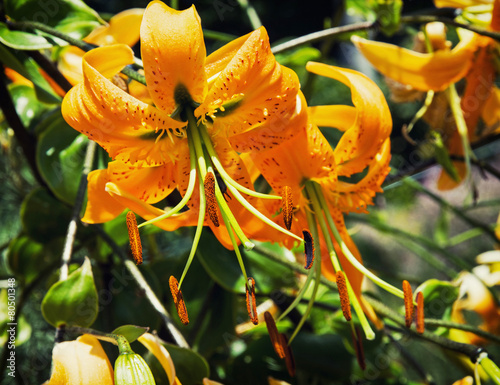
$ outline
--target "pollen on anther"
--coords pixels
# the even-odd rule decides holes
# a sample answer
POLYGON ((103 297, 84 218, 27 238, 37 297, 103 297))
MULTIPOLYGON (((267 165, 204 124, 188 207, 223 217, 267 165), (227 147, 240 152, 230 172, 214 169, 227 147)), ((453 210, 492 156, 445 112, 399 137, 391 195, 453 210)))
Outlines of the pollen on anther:
POLYGON ((255 288, 255 280, 251 277, 249 277, 246 286, 246 297, 247 311, 250 318, 250 319, 254 325, 258 325, 258 314, 256 309, 255 288))
POLYGON ((407 280, 404 280, 403 283, 404 302, 405 306, 405 324, 407 328, 410 328, 413 321, 414 310, 413 297, 411 286, 407 280))
POLYGON ((341 307, 344 317, 347 321, 351 321, 352 318, 349 298, 347 286, 345 276, 343 272, 340 269, 336 274, 336 281, 338 289, 341 305, 341 307))
POLYGON ((314 261, 315 255, 315 251, 313 239, 311 234, 309 230, 305 229, 304 228, 303 233, 304 243, 305 241, 304 247, 305 255, 306 259, 304 268, 309 270, 312 266, 314 261))
POLYGON ((185 303, 183 299, 182 292, 178 288, 178 281, 174 276, 170 276, 169 281, 170 290, 175 304, 178 315, 181 321, 186 326, 189 322, 187 310, 185 303))
POLYGON ((283 187, 282 196, 282 211, 284 223, 286 228, 289 230, 291 229, 293 214, 293 209, 292 192, 290 187, 289 186, 285 186, 283 187))
POLYGON ((264 316, 268 332, 274 349, 279 358, 285 358, 285 352, 283 347, 281 343, 280 335, 273 317, 267 310, 264 314, 264 316))
POLYGON ((424 296, 422 292, 418 292, 416 296, 417 307, 416 322, 416 329, 419 334, 423 334, 425 330, 424 319, 424 296))
POLYGON ((218 216, 217 205, 215 195, 215 180, 214 176, 212 172, 208 172, 205 177, 204 184, 204 188, 207 205, 207 212, 210 219, 216 228, 220 226, 218 216))
POLYGON ((126 221, 128 232, 130 245, 132 253, 134 260, 137 265, 142 264, 143 260, 142 255, 142 246, 140 238, 135 214, 131 211, 129 211, 126 216, 126 221))

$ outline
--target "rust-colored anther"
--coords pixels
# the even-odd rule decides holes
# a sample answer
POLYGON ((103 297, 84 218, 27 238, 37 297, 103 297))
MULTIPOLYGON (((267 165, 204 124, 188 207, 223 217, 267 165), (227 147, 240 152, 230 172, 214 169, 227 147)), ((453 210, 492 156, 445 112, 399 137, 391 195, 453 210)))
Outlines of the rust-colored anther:
POLYGON ((423 334, 425 330, 424 319, 424 296, 422 292, 418 292, 416 296, 417 307, 416 322, 416 329, 418 333, 423 334))
POLYGON ((404 302, 405 306, 405 324, 407 328, 410 328, 413 321, 414 312, 413 295, 411 286, 407 280, 404 280, 403 283, 404 302))
POLYGON ((253 324, 256 325, 258 324, 258 314, 256 309, 255 288, 255 281, 252 277, 248 277, 248 280, 246 286, 246 297, 247 311, 250 318, 253 324))
POLYGON ((272 345, 278 357, 282 359, 285 358, 285 352, 283 348, 278 330, 275 322, 273 317, 270 312, 266 311, 264 314, 265 321, 272 345))
POLYGON ((314 260, 315 255, 315 251, 313 239, 311 234, 309 230, 305 229, 303 230, 304 246, 305 255, 306 259, 305 264, 305 269, 309 269, 312 267, 314 260))
POLYGON ((129 211, 126 216, 126 222, 128 230, 129 240, 133 258, 136 264, 138 265, 142 264, 143 260, 142 255, 142 246, 139 234, 139 230, 138 228, 135 214, 131 211, 129 211))
POLYGON ((344 316, 347 321, 351 321, 352 317, 350 304, 348 292, 346 281, 344 274, 340 269, 336 274, 336 281, 338 289, 341 304, 341 308, 344 316))
POLYGON ((209 217, 215 227, 219 227, 218 211, 216 199, 215 194, 215 178, 212 172, 208 172, 205 177, 204 182, 204 188, 206 200, 207 207, 206 209, 209 217))
POLYGON ((293 377, 295 376, 296 369, 295 365, 295 361, 292 350, 288 344, 288 339, 285 334, 281 333, 280 336, 280 340, 285 356, 285 360, 287 369, 290 376, 293 377))
POLYGON ((366 365, 363 345, 362 340, 362 336, 360 330, 356 326, 355 331, 351 329, 351 333, 356 356, 358 364, 362 370, 366 370, 366 365))
POLYGON ((293 214, 293 206, 292 191, 290 187, 288 186, 284 186, 282 192, 282 211, 284 223, 286 228, 289 230, 291 229, 293 214))
POLYGON ((178 281, 174 276, 170 276, 169 281, 170 290, 172 295, 177 312, 181 321, 186 326, 189 322, 187 310, 185 303, 183 299, 182 292, 178 288, 178 281))

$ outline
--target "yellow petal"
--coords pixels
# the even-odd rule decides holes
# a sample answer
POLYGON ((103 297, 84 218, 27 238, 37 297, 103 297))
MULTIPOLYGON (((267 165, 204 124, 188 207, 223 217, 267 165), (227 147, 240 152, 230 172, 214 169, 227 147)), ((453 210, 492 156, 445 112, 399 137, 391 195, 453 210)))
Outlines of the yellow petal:
POLYGON ((125 162, 132 162, 143 161, 151 165, 159 165, 176 159, 178 143, 184 139, 177 137, 182 134, 181 129, 183 124, 170 118, 167 114, 154 107, 141 102, 114 85, 108 78, 113 76, 125 66, 133 61, 133 52, 127 45, 113 45, 97 48, 84 55, 83 62, 84 83, 79 84, 71 89, 63 100, 62 109, 63 116, 70 126, 83 133, 106 149, 112 158, 125 162))
POLYGON ((370 63, 379 71, 386 76, 400 83, 411 86, 415 89, 422 91, 440 91, 445 89, 451 84, 456 82, 465 76, 470 69, 476 48, 475 41, 476 35, 468 31, 462 34, 464 38, 450 51, 437 51, 433 53, 421 53, 409 50, 395 45, 367 40, 354 35, 351 40, 370 63))
POLYGON ((169 379, 171 385, 175 384, 176 374, 174 365, 170 355, 166 348, 161 344, 159 342, 157 337, 149 333, 146 333, 138 338, 138 341, 142 343, 158 360, 165 371, 169 379))
POLYGON ((459 8, 465 8, 482 4, 486 5, 491 4, 493 4, 494 0, 434 0, 434 5, 438 8, 446 7, 459 8))
POLYGON ((110 18, 108 26, 102 26, 97 28, 84 39, 86 42, 101 46, 120 43, 132 46, 136 44, 139 40, 140 28, 144 12, 144 9, 140 8, 135 8, 123 11, 110 18))
POLYGON ((306 66, 307 71, 335 79, 350 87, 352 100, 356 110, 356 118, 351 127, 346 130, 342 136, 334 151, 338 174, 346 176, 361 172, 369 165, 374 157, 380 150, 383 144, 390 134, 392 129, 392 118, 387 103, 383 94, 376 84, 364 75, 356 71, 327 65, 320 63, 309 62, 306 66))
POLYGON ((203 385, 222 385, 224 384, 211 380, 207 379, 209 378, 204 378, 203 381, 203 385))
POLYGON ((67 80, 73 85, 75 85, 83 81, 82 66, 82 59, 85 52, 78 48, 73 46, 69 46, 64 48, 59 57, 58 64, 58 68, 67 80))
POLYGON ((177 11, 158 1, 152 1, 146 9, 141 29, 141 50, 147 84, 151 95, 157 107, 169 113, 173 112, 175 106, 174 93, 177 86, 184 86, 194 101, 201 103, 206 95, 206 77, 204 67, 206 52, 199 16, 194 6, 184 11, 177 11))
POLYGON ((108 174, 107 170, 95 170, 88 174, 88 196, 85 214, 81 221, 88 223, 103 223, 111 220, 118 216, 126 207, 121 204, 105 191, 105 186, 108 181, 108 174))
POLYGON ((497 132, 500 127, 500 89, 496 87, 493 87, 490 94, 488 99, 486 101, 482 110, 482 118, 488 127, 487 130, 489 132, 497 132))
POLYGON ((310 117, 315 124, 320 127, 330 127, 335 128, 341 131, 345 131, 351 127, 354 123, 356 118, 356 108, 344 105, 327 105, 323 106, 319 106, 309 107, 309 111, 310 117))
POLYGON ((76 341, 69 341, 56 344, 52 352, 53 365, 52 374, 50 380, 44 385, 93 385, 97 384, 104 385, 113 385, 113 371, 110 363, 100 343, 95 337, 88 335, 79 336, 76 341))

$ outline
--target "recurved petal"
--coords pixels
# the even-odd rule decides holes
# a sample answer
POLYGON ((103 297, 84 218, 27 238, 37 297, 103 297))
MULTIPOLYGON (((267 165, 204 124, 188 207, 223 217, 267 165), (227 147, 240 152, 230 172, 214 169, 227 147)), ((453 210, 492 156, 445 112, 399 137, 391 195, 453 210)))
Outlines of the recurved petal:
POLYGON ((199 17, 194 5, 184 11, 177 11, 158 1, 152 1, 146 9, 141 29, 141 50, 147 84, 151 95, 157 107, 169 113, 174 111, 176 104, 173 94, 182 86, 186 88, 194 102, 203 102, 206 92, 206 76, 204 68, 206 51, 199 17))
POLYGON ((105 184, 109 181, 107 168, 103 170, 95 170, 89 173, 88 178, 88 194, 86 210, 82 221, 88 223, 103 223, 111 220, 118 216, 126 207, 114 199, 110 194, 105 191, 105 184))
POLYGON ((415 89, 422 91, 441 91, 445 89, 451 84, 456 82, 463 78, 471 68, 476 48, 475 40, 476 35, 468 31, 462 34, 463 38, 450 52, 442 50, 431 53, 421 53, 409 50, 395 45, 367 40, 354 35, 351 40, 370 63, 379 71, 386 76, 400 83, 411 86, 415 89))
POLYGON ((349 176, 363 171, 369 165, 373 158, 380 150, 383 143, 390 135, 392 128, 392 118, 387 103, 383 94, 376 84, 364 75, 356 71, 327 65, 320 63, 309 62, 306 66, 307 71, 335 79, 350 87, 352 100, 356 110, 356 118, 351 127, 346 130, 342 136, 334 151, 338 175, 349 176))
POLYGON ((460 8, 466 8, 471 6, 480 5, 480 4, 485 5, 493 4, 494 0, 434 0, 434 5, 439 8, 443 7, 460 8))
POLYGON ((163 199, 173 191, 177 185, 176 179, 177 171, 174 163, 169 162, 159 166, 133 165, 117 161, 108 164, 108 181, 118 184, 124 189, 141 200, 147 203, 156 203, 163 199))
POLYGON ((309 115, 314 124, 320 127, 330 127, 335 128, 341 131, 345 131, 351 127, 355 122, 357 113, 355 107, 343 105, 325 105, 323 106, 317 106, 309 107, 309 115))
POLYGON ((289 69, 278 64, 272 54, 266 30, 262 27, 249 35, 239 49, 229 50, 233 56, 211 85, 205 101, 195 112, 198 117, 215 115, 214 124, 214 130, 223 132, 229 137, 234 148, 241 152, 265 148, 290 137, 290 133, 285 133, 288 127, 287 123, 296 111, 297 97, 299 86, 297 75, 289 69), (249 137, 236 137, 248 132, 249 137))
POLYGON ((140 33, 140 28, 144 12, 144 9, 140 8, 136 8, 123 11, 110 18, 108 26, 102 26, 97 28, 85 38, 86 42, 98 45, 108 45, 120 43, 130 46, 134 45, 139 41, 140 33))
POLYGON ((109 385, 113 385, 113 371, 110 363, 100 343, 95 337, 88 335, 83 335, 72 341, 68 341, 56 344, 52 354, 53 366, 51 378, 43 385, 92 385, 96 384, 109 385))
POLYGON ((167 114, 134 98, 113 84, 108 78, 112 77, 126 65, 133 62, 133 52, 127 45, 113 45, 97 48, 87 53, 83 58, 83 65, 84 81, 71 89, 63 100, 62 109, 62 114, 70 126, 83 133, 106 149, 112 158, 125 162, 134 163, 138 161, 143 161, 151 165, 158 165, 176 159, 177 155, 176 149, 184 134, 182 130, 183 124, 170 118, 167 114))
POLYGON ((176 374, 174 365, 170 355, 166 348, 159 342, 158 337, 153 335, 149 333, 146 333, 138 338, 138 341, 142 343, 158 360, 162 366, 166 373, 169 379, 171 385, 175 384, 176 374))

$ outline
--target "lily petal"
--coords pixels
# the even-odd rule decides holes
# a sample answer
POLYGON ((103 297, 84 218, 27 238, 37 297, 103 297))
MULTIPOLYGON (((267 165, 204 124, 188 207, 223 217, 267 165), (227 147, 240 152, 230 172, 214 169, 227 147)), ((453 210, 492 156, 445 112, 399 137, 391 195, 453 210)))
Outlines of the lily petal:
POLYGON ((105 191, 105 186, 107 182, 109 182, 107 169, 103 170, 95 170, 89 173, 88 178, 88 196, 86 210, 82 221, 86 223, 103 223, 111 220, 117 217, 120 213, 124 211, 126 207, 117 201, 105 191))
POLYGON ((140 27, 145 9, 139 8, 133 8, 120 12, 111 18, 108 25, 99 27, 90 33, 85 39, 86 42, 101 46, 102 45, 108 45, 120 43, 132 46, 136 44, 139 40, 140 27))
POLYGON ((348 130, 355 122, 357 113, 355 107, 344 105, 326 105, 324 106, 317 106, 309 107, 309 112, 311 120, 319 127, 332 127, 344 132, 348 130))
POLYGON ((176 374, 174 365, 170 355, 166 348, 161 344, 159 342, 157 337, 149 333, 146 333, 138 338, 138 341, 142 343, 158 360, 165 371, 169 379, 171 385, 175 385, 176 374))
POLYGON ((320 63, 309 62, 306 66, 307 71, 335 79, 350 87, 352 100, 357 112, 356 119, 354 123, 343 135, 334 151, 338 175, 348 176, 361 172, 370 164, 373 158, 380 150, 382 145, 390 134, 392 129, 392 118, 387 103, 383 94, 376 84, 364 75, 356 71, 327 65, 320 63))
POLYGON ((177 11, 158 1, 152 1, 146 9, 141 29, 141 52, 144 65, 146 79, 150 93, 157 107, 169 113, 173 112, 176 106, 174 95, 178 86, 183 86, 193 100, 201 103, 204 99, 206 92, 206 78, 204 68, 206 53, 200 19, 194 6, 184 11, 177 11))
POLYGON ((431 53, 421 53, 409 50, 395 45, 367 40, 356 36, 351 37, 352 41, 369 62, 384 75, 400 83, 412 86, 415 90, 426 91, 442 91, 465 76, 471 67, 476 49, 475 39, 476 35, 469 31, 462 33, 462 40, 450 51, 438 51, 431 53))
POLYGON ((109 385, 113 385, 113 371, 110 363, 100 343, 95 337, 88 335, 81 335, 77 340, 64 342, 56 344, 52 352, 53 366, 51 378, 43 385, 92 385, 96 384, 109 385))
POLYGON ((194 113, 198 116, 216 116, 213 127, 215 132, 222 131, 229 137, 234 148, 240 152, 244 152, 261 149, 271 145, 275 142, 289 138, 290 134, 283 138, 279 137, 288 128, 287 121, 295 112, 299 85, 297 76, 293 71, 278 64, 271 51, 269 40, 266 30, 262 27, 249 35, 244 43, 236 52, 225 68, 220 73, 209 89, 206 100, 194 113), (236 136, 247 132, 253 133, 250 138, 236 136), (227 107, 231 102, 233 106, 227 107))
POLYGON ((175 158, 177 142, 181 141, 183 123, 173 120, 165 113, 134 98, 113 84, 107 77, 112 77, 126 65, 133 62, 133 52, 127 45, 113 45, 97 48, 87 53, 83 59, 84 83, 79 84, 71 89, 63 100, 62 113, 66 121, 74 128, 83 133, 106 149, 112 158, 127 162, 145 161, 153 165, 163 164, 171 160, 169 156, 175 158))

